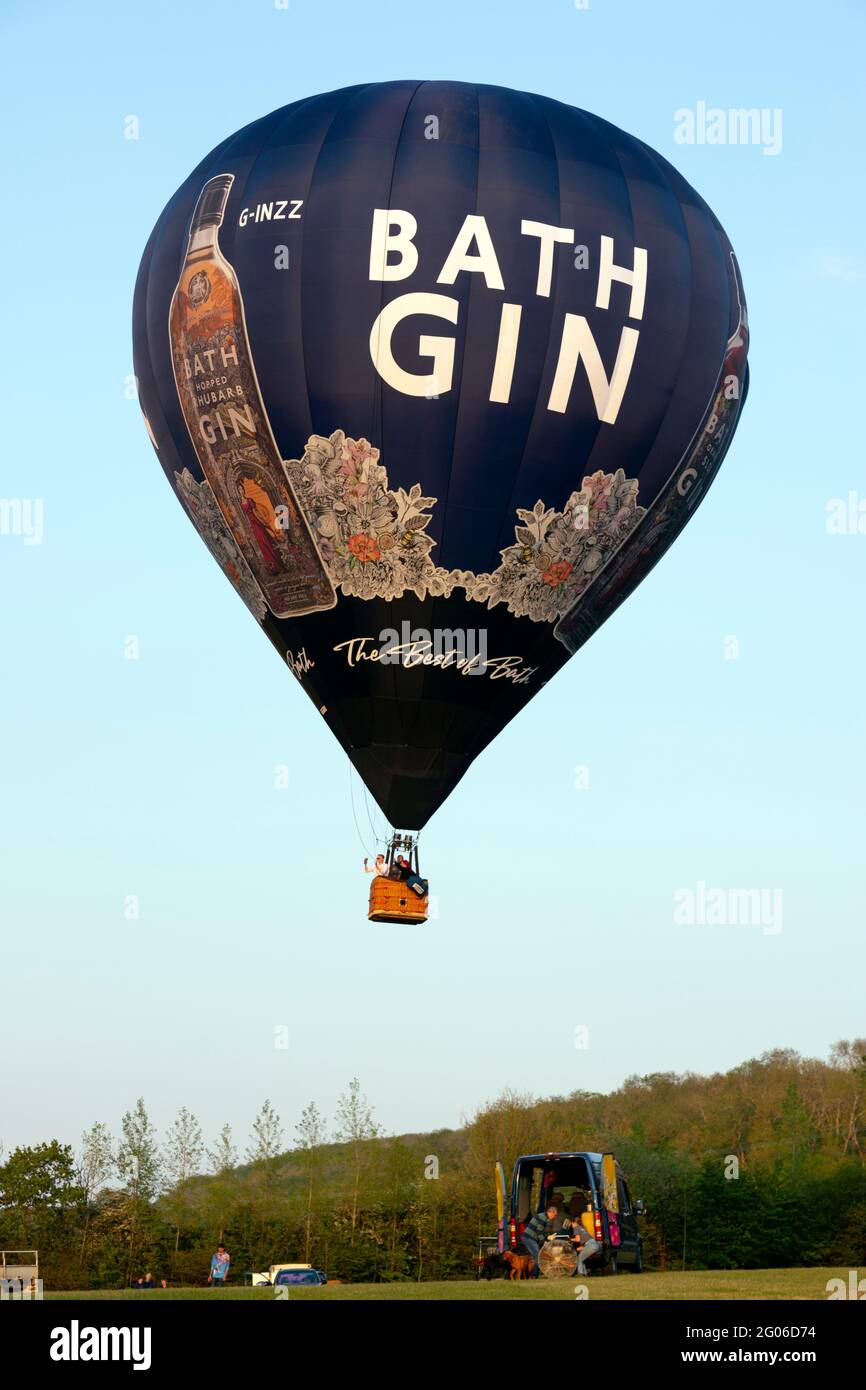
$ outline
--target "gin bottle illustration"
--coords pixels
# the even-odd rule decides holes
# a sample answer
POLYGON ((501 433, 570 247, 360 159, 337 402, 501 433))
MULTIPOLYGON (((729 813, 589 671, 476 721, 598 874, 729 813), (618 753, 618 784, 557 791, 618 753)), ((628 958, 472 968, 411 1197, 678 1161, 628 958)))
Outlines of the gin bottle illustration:
POLYGON ((242 297, 235 272, 220 250, 218 236, 234 174, 222 174, 208 180, 201 192, 193 215, 186 255, 170 307, 169 332, 175 381, 181 408, 198 461, 228 526, 261 589, 268 606, 276 617, 291 617, 335 606, 336 594, 303 511, 284 470, 259 387, 248 338, 242 297))

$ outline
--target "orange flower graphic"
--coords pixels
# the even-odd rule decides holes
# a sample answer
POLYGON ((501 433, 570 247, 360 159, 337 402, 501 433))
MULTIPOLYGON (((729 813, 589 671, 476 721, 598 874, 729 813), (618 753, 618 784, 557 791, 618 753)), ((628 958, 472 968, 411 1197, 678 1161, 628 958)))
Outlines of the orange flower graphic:
POLYGON ((565 582, 571 573, 573 566, 567 561, 562 560, 552 563, 542 576, 544 582, 554 587, 565 582))
POLYGON ((359 533, 349 537, 348 544, 349 549, 356 559, 363 563, 379 559, 381 553, 375 539, 362 533, 359 533))

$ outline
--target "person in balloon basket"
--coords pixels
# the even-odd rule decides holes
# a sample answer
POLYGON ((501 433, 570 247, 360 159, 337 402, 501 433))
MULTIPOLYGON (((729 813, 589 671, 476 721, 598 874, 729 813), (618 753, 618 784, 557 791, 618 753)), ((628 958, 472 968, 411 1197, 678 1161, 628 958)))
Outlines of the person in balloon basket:
POLYGON ((210 1271, 207 1282, 215 1287, 222 1287, 225 1283, 228 1273, 230 1262, 230 1257, 224 1245, 220 1243, 211 1260, 210 1271))
POLYGON ((409 861, 401 854, 397 861, 401 880, 419 896, 425 896, 428 891, 428 881, 422 878, 414 872, 409 861))
POLYGON ((367 874, 372 874, 385 877, 389 876, 389 869, 384 855, 380 853, 376 857, 374 865, 370 868, 368 859, 365 855, 364 862, 364 872, 367 874))

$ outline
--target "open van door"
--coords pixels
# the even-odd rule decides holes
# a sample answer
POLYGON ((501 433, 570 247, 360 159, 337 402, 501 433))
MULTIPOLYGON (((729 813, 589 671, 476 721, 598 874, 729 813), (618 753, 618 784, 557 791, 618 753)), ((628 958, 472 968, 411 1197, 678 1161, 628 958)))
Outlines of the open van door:
POLYGON ((605 1153, 602 1157, 602 1193, 608 1231, 608 1238, 611 1248, 616 1249, 621 1243, 621 1239, 619 1227, 619 1197, 617 1183, 616 1161, 614 1153, 605 1153))
POLYGON ((501 1254, 508 1246, 506 1190, 504 1169, 501 1162, 497 1161, 495 1165, 497 1209, 497 1237, 498 1249, 501 1254))

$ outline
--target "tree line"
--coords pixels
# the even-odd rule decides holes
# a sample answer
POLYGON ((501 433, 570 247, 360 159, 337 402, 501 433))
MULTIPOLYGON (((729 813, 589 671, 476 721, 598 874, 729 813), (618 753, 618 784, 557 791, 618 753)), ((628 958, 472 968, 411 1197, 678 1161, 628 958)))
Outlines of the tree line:
POLYGON ((348 1084, 330 1125, 313 1101, 300 1113, 287 1146, 282 1117, 268 1100, 255 1117, 242 1154, 228 1123, 208 1142, 193 1112, 183 1106, 167 1132, 160 1137, 141 1098, 123 1115, 117 1135, 101 1120, 85 1131, 77 1148, 54 1139, 0 1154, 0 1249, 38 1248, 45 1286, 60 1289, 124 1287, 146 1270, 177 1284, 204 1284, 213 1247, 222 1240, 232 1254, 232 1282, 277 1262, 308 1261, 340 1280, 371 1281, 467 1278, 472 1274, 479 1235, 495 1233, 494 1162, 510 1166, 520 1153, 613 1149, 648 1211, 642 1222, 645 1264, 656 1269, 747 1268, 861 1263, 866 1252, 866 1038, 835 1044, 827 1060, 802 1058, 792 1050, 775 1050, 714 1076, 662 1073, 631 1077, 610 1094, 584 1092, 544 1099, 507 1091, 483 1107, 459 1129, 404 1136, 385 1136, 357 1079, 348 1084))

